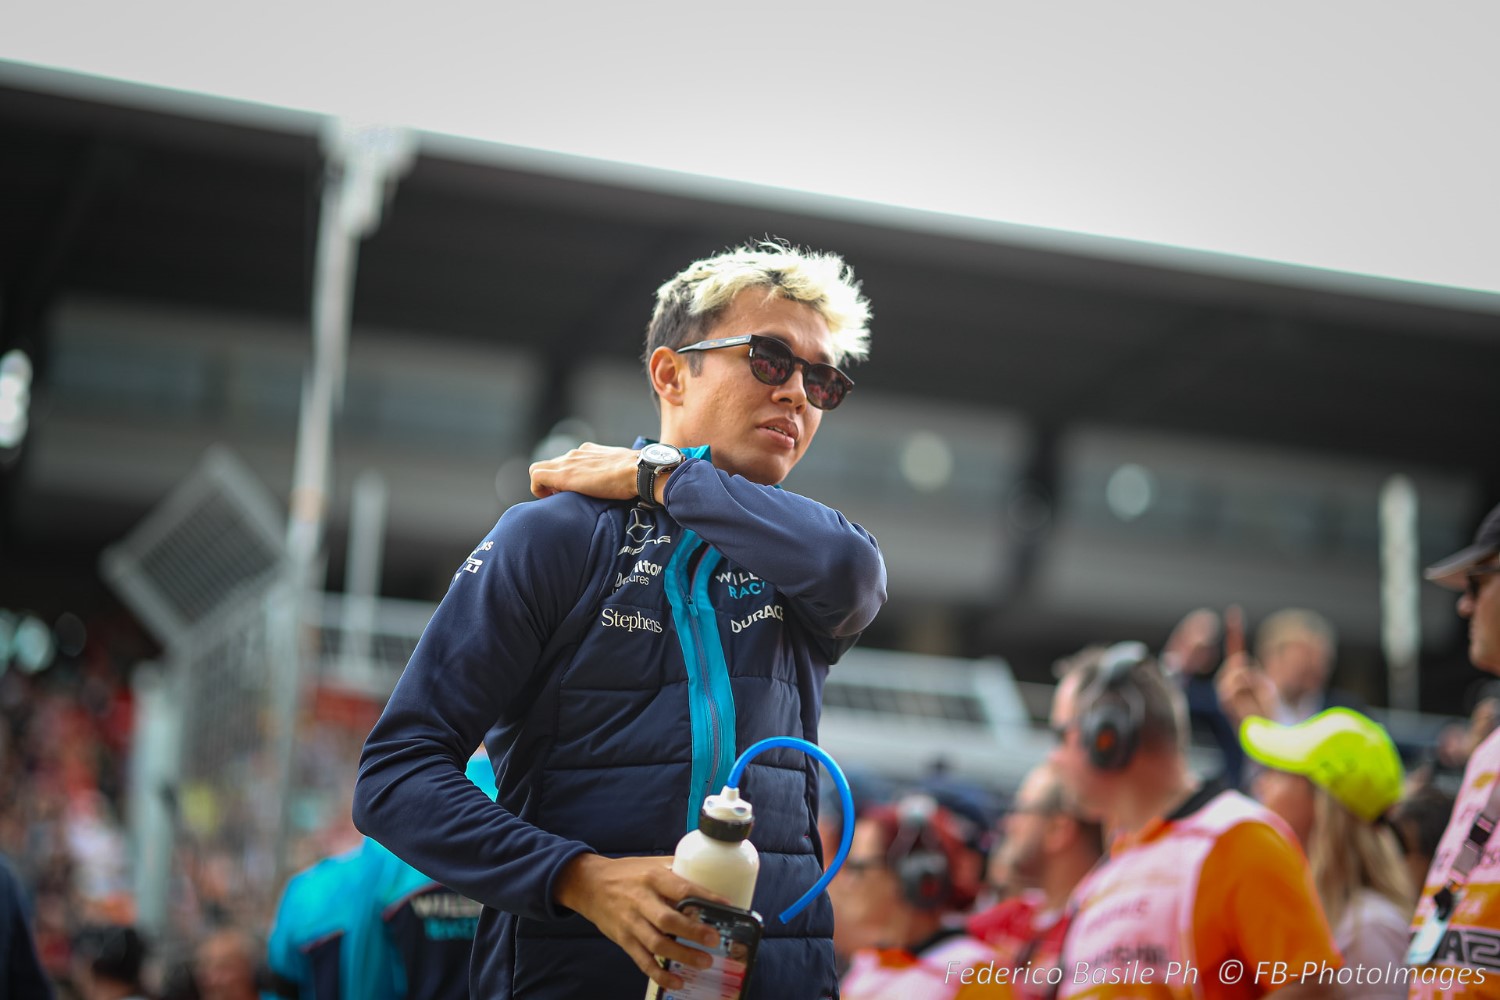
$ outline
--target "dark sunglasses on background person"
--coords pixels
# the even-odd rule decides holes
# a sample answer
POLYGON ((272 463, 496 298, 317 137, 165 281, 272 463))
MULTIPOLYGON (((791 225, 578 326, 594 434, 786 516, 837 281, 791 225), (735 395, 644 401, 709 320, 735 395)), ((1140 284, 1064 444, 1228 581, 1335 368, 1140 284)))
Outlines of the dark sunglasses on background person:
POLYGON ((1466 576, 1466 591, 1471 602, 1478 602, 1481 578, 1492 575, 1500 575, 1500 564, 1494 564, 1468 569, 1466 576))
POLYGON ((743 335, 703 341, 675 349, 678 353, 712 350, 750 344, 748 359, 752 373, 763 384, 777 386, 786 384, 799 364, 802 368, 805 391, 810 403, 821 410, 832 410, 841 403, 854 386, 854 381, 833 365, 813 363, 794 355, 785 344, 772 338, 755 335, 743 335))

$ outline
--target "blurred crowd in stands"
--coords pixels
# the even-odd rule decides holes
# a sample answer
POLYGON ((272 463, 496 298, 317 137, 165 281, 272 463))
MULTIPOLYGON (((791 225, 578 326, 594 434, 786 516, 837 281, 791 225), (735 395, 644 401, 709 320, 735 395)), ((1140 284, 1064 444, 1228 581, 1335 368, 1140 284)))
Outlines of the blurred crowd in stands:
POLYGON ((36 674, 10 669, 0 676, 0 847, 28 890, 37 950, 45 971, 59 982, 68 981, 75 940, 87 925, 128 924, 133 918, 129 860, 122 814, 133 725, 133 704, 127 681, 129 648, 121 649, 107 622, 98 622, 80 657, 36 674))
MULTIPOLYGON (((166 790, 179 823, 167 933, 153 936, 138 931, 129 793, 133 738, 139 715, 130 680, 154 651, 137 626, 120 612, 90 620, 81 650, 40 671, 0 670, 0 860, 13 872, 41 968, 60 998, 145 996, 229 1000, 257 996, 263 978, 265 939, 279 891, 266 853, 242 836, 245 796, 205 785, 166 790)), ((360 840, 348 817, 354 765, 364 733, 358 726, 308 726, 299 744, 299 773, 314 775, 290 849, 290 866, 302 866, 360 840)))
MULTIPOLYGON (((213 791, 185 789, 176 805, 184 823, 167 941, 136 932, 126 795, 135 711, 129 676, 144 653, 130 628, 104 619, 93 623, 81 655, 37 674, 13 670, 0 674, 0 853, 17 877, 41 968, 58 996, 68 998, 147 996, 176 1000, 247 1000, 275 984, 265 961, 279 891, 266 858, 251 857, 230 828, 239 818, 214 803, 194 800, 213 791)), ((1039 766, 1019 789, 980 787, 935 770, 929 780, 903 788, 851 766, 859 812, 851 852, 832 888, 846 997, 990 996, 960 984, 934 986, 934 969, 973 966, 999 955, 1020 965, 1058 959, 1067 897, 1106 849, 1099 817, 1087 814, 1050 762, 1039 766)), ((1194 739, 1222 749, 1225 784, 1256 794, 1276 811, 1273 773, 1240 738, 1239 722, 1254 715, 1293 728, 1352 700, 1327 688, 1336 649, 1331 627, 1313 611, 1289 610, 1262 622, 1255 650, 1247 650, 1238 616, 1196 611, 1185 617, 1158 655, 1163 676, 1177 682, 1191 708, 1194 739)), ((1379 803, 1380 833, 1403 860, 1396 923, 1405 928, 1447 821, 1467 757, 1500 722, 1500 687, 1478 689, 1468 721, 1449 725, 1431 747, 1406 757, 1398 795, 1379 803)), ((300 749, 302 770, 325 777, 291 847, 290 872, 361 845, 348 818, 348 797, 364 720, 309 729, 300 749)), ((837 804, 824 802, 825 857, 833 856, 841 833, 837 804)), ((1303 849, 1314 856, 1314 830, 1302 828, 1303 849)), ((1009 995, 1051 995, 1022 985, 1009 995)))

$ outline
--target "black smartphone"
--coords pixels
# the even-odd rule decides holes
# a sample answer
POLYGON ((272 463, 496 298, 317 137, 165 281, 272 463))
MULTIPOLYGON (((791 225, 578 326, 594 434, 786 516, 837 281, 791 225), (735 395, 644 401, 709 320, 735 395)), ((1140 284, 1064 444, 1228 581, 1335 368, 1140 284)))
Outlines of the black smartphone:
MULTIPOLYGON (((716 929, 719 938, 717 946, 706 949, 714 960, 708 968, 702 969, 682 965, 674 961, 664 961, 664 967, 681 977, 685 984, 677 990, 666 990, 653 982, 647 1000, 743 1000, 754 964, 763 927, 762 918, 755 912, 714 903, 695 897, 686 897, 676 906, 679 911, 716 929)), ((692 947, 703 948, 695 942, 688 942, 692 947)))

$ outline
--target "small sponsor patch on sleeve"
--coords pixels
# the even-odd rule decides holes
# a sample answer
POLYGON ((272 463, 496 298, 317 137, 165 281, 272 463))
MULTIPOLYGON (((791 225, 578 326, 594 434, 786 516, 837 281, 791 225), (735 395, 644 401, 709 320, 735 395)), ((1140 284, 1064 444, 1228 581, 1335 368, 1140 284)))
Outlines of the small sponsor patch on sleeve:
POLYGON ((494 544, 493 540, 487 540, 475 549, 455 573, 452 582, 459 580, 464 573, 477 574, 484 563, 483 559, 478 558, 478 553, 487 552, 493 549, 494 544))

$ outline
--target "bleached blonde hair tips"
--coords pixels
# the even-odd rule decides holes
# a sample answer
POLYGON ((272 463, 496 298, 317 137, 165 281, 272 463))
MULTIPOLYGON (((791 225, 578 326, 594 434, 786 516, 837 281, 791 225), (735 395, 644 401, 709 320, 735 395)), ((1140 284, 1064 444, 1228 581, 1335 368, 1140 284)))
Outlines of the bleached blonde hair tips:
POLYGON ((795 247, 782 241, 766 240, 744 245, 695 262, 658 288, 656 304, 647 334, 646 357, 658 346, 681 347, 697 338, 742 290, 765 287, 768 295, 776 295, 811 306, 824 319, 831 335, 832 363, 836 365, 868 357, 870 306, 848 264, 837 254, 795 247))

